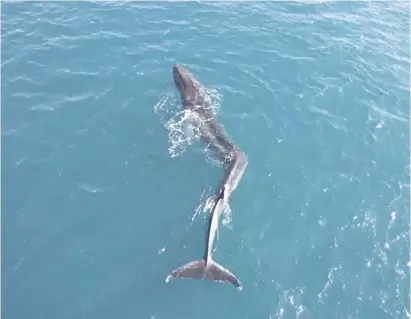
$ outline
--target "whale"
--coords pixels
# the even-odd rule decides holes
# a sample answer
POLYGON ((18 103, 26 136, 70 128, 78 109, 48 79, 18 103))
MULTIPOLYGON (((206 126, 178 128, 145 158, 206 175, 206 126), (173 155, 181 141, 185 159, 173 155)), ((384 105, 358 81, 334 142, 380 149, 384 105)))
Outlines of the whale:
POLYGON ((215 236, 219 223, 219 218, 227 206, 231 194, 237 187, 248 165, 248 156, 228 137, 222 124, 216 121, 212 107, 208 101, 204 88, 189 70, 185 67, 179 64, 173 64, 173 76, 176 88, 178 89, 184 110, 190 111, 195 115, 197 127, 202 141, 210 149, 212 153, 222 164, 224 172, 223 177, 211 202, 212 203, 207 226, 205 245, 205 250, 202 258, 185 264, 172 271, 166 278, 166 283, 175 278, 183 278, 204 279, 232 284, 240 290, 242 290, 242 284, 237 276, 220 264, 213 260, 212 253, 212 249, 215 236))

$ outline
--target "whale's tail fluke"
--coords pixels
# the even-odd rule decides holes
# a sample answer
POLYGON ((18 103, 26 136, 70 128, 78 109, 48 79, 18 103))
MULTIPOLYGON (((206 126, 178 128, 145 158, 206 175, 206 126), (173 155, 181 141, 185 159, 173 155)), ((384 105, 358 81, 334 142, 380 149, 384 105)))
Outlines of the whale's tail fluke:
POLYGON ((166 281, 167 283, 173 278, 184 278, 205 279, 233 284, 235 286, 240 290, 242 289, 241 283, 237 277, 227 269, 217 263, 208 256, 207 262, 203 259, 194 261, 186 264, 174 270, 171 274, 167 276, 166 281))

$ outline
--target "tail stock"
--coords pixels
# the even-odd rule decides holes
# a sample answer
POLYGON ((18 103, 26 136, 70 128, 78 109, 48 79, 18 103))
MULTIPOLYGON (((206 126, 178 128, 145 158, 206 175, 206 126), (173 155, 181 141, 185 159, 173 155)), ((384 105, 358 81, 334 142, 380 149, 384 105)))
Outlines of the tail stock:
POLYGON ((217 263, 208 257, 207 264, 204 259, 194 261, 186 264, 174 270, 171 274, 167 276, 166 281, 167 283, 173 278, 184 278, 205 279, 222 282, 229 283, 237 287, 238 290, 242 290, 242 285, 238 278, 232 273, 227 269, 217 263))

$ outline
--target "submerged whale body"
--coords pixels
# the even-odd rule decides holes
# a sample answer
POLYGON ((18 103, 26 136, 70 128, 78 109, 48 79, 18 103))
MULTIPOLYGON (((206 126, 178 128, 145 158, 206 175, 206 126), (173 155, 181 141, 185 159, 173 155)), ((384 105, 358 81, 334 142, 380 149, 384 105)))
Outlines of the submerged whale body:
POLYGON ((202 258, 198 260, 190 262, 172 271, 166 278, 167 283, 173 278, 186 278, 205 279, 229 283, 242 290, 242 285, 239 279, 230 271, 214 261, 212 258, 212 246, 218 226, 218 222, 220 215, 224 210, 230 196, 238 184, 248 164, 247 156, 230 139, 226 134, 223 126, 215 121, 211 106, 205 97, 203 87, 187 69, 181 65, 175 64, 173 67, 173 75, 175 84, 180 93, 182 103, 184 108, 196 113, 201 122, 198 128, 202 140, 213 152, 216 156, 224 165, 224 176, 216 193, 211 210, 208 222, 208 227, 206 235, 206 246, 204 254, 202 258))

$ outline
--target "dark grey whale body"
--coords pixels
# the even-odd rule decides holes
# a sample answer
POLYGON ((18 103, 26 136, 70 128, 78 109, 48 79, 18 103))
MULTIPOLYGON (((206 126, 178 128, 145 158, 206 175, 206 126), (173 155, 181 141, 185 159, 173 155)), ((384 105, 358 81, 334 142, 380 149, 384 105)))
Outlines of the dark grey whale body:
POLYGON ((226 134, 222 125, 215 121, 211 107, 205 98, 202 86, 186 68, 177 64, 173 66, 173 74, 175 83, 180 93, 183 107, 194 112, 200 120, 199 128, 200 136, 203 141, 213 152, 224 165, 224 176, 216 193, 211 210, 206 237, 206 246, 203 258, 186 264, 176 269, 166 277, 166 282, 175 277, 186 278, 206 279, 230 283, 241 289, 242 285, 238 278, 227 269, 215 262, 212 258, 212 247, 218 225, 218 221, 221 213, 225 207, 231 194, 237 186, 248 164, 248 160, 246 154, 240 150, 226 134))

